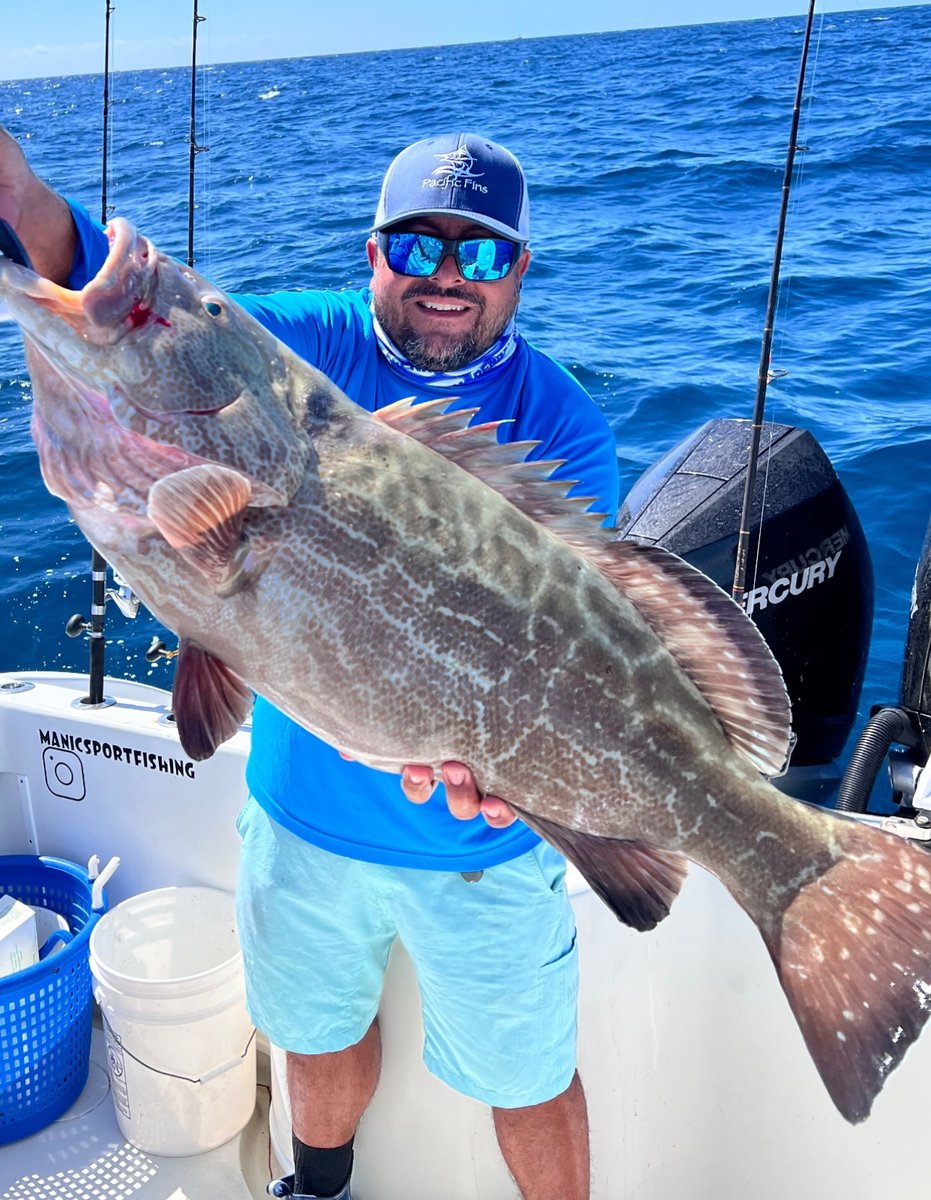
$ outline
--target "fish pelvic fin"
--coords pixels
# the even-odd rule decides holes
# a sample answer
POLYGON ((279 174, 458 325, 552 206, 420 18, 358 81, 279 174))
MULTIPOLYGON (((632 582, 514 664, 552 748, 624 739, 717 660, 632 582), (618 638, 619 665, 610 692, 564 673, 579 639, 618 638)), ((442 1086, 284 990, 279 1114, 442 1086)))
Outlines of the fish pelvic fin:
POLYGON ((147 507, 148 517, 172 548, 222 594, 230 594, 241 580, 248 557, 248 547, 242 539, 244 513, 252 497, 252 486, 248 478, 238 472, 216 464, 202 464, 175 472, 160 479, 150 488, 147 507))
POLYGON ((836 1107, 849 1122, 858 1123, 868 1117, 874 1099, 921 1030, 931 1011, 931 858, 926 851, 875 828, 854 822, 840 835, 844 857, 802 889, 786 909, 778 928, 763 935, 811 1056, 836 1107))
POLYGON ((687 859, 675 852, 665 851, 643 840, 604 838, 582 833, 515 808, 522 820, 554 846, 577 867, 594 891, 607 905, 621 922, 639 931, 651 930, 667 915, 687 873, 687 859))
POLYGON ((182 747, 192 760, 201 761, 211 756, 220 744, 234 735, 248 716, 253 705, 253 694, 241 678, 222 662, 188 639, 183 638, 180 643, 174 682, 172 708, 182 747))

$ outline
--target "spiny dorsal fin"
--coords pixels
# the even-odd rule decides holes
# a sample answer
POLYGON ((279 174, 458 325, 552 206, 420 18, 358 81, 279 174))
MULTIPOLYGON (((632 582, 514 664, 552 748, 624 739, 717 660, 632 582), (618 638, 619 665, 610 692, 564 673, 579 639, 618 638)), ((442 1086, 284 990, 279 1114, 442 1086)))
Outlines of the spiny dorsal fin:
POLYGON ((575 486, 576 480, 551 480, 552 472, 564 464, 564 460, 528 460, 527 456, 540 442, 534 441, 497 442, 497 429, 510 421, 493 421, 473 426, 468 424, 479 410, 475 408, 446 412, 452 399, 445 397, 417 404, 409 397, 374 412, 375 418, 428 446, 480 479, 523 511, 561 537, 586 535, 594 543, 608 538, 609 531, 599 530, 605 514, 586 512, 593 498, 568 498, 566 494, 575 486))
POLYGON ((663 548, 616 540, 616 534, 602 526, 603 515, 587 511, 592 499, 566 496, 575 482, 549 478, 562 461, 526 461, 526 456, 539 442, 497 443, 497 422, 468 426, 477 409, 446 412, 450 398, 418 404, 405 399, 374 413, 377 418, 434 449, 480 479, 562 539, 600 570, 635 606, 713 708, 729 740, 761 773, 772 776, 784 770, 790 748, 791 728, 790 709, 779 666, 756 626, 727 594, 698 570, 663 548))

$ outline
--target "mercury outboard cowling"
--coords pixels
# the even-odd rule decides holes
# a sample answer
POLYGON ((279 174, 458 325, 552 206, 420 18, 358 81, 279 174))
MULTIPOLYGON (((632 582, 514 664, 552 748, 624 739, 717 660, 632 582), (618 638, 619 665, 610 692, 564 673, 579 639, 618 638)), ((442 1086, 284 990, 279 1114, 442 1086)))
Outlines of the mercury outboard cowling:
MULTIPOLYGON (((868 548, 858 517, 830 461, 809 431, 770 423, 764 428, 754 500, 756 522, 752 531, 744 608, 757 624, 780 665, 791 701, 796 741, 789 772, 779 785, 793 794, 819 801, 827 800, 841 775, 836 763, 854 723, 865 670, 873 613, 873 574, 868 548)), ((718 418, 706 424, 641 476, 624 501, 617 520, 621 536, 667 548, 693 564, 730 594, 732 587, 750 438, 750 422, 718 418)))

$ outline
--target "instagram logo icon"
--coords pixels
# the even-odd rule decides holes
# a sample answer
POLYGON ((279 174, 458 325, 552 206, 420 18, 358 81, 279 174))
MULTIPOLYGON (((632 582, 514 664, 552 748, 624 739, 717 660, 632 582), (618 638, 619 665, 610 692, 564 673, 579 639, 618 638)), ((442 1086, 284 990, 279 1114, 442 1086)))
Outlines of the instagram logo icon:
POLYGON ((46 785, 51 793, 62 798, 79 801, 84 799, 86 792, 83 764, 78 756, 70 751, 47 746, 43 752, 43 763, 46 785))

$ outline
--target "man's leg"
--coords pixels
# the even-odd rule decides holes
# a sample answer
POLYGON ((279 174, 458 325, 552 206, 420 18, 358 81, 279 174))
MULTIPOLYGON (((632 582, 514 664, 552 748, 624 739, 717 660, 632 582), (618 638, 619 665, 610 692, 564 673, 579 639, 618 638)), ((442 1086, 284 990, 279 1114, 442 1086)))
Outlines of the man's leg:
POLYGON ((340 1051, 316 1055, 287 1054, 288 1089, 291 1104, 293 1132, 307 1145, 322 1148, 340 1147, 354 1136, 359 1122, 374 1093, 378 1081, 382 1048, 376 1020, 358 1043, 340 1051))
POLYGON ((292 1114, 292 1144, 295 1174, 270 1184, 270 1194, 278 1196, 311 1197, 336 1197, 347 1200, 353 1156, 353 1141, 358 1124, 377 1087, 381 1057, 380 1036, 376 1019, 358 1042, 340 1051, 311 1055, 288 1052, 287 1057, 288 1089, 292 1114))
POLYGON ((551 847, 541 843, 525 854, 471 877, 438 872, 410 872, 396 907, 399 934, 414 961, 423 1003, 425 1035, 424 1060, 429 1070, 454 1089, 492 1107, 499 1144, 525 1200, 587 1200, 589 1193, 588 1138, 585 1096, 575 1068, 578 967, 574 917, 564 884, 565 862, 551 847))
POLYGON ((585 1095, 577 1072, 568 1089, 550 1101, 522 1108, 492 1108, 499 1146, 524 1200, 590 1200, 590 1173, 588 1123, 585 1095))
POLYGON ((243 951, 248 1009, 253 1021, 275 1045, 286 1048, 294 1135, 295 1174, 269 1183, 270 1196, 347 1196, 354 1131, 378 1081, 381 1042, 374 1020, 395 929, 384 903, 377 902, 378 885, 368 864, 335 855, 306 843, 272 820, 253 800, 245 808, 237 823, 243 842, 237 897, 238 930, 243 951))

